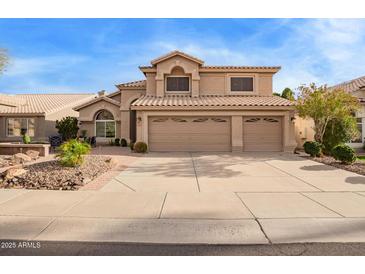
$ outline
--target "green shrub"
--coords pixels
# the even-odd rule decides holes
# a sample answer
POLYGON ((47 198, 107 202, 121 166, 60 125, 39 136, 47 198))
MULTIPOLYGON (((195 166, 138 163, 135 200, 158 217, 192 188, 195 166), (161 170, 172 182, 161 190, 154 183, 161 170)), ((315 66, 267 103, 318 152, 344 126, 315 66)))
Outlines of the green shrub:
POLYGON ((109 141, 109 145, 112 146, 116 145, 115 144, 113 139, 110 139, 109 141))
POLYGON ((349 142, 359 136, 359 132, 357 128, 356 119, 355 117, 350 116, 348 117, 344 117, 340 120, 332 120, 328 122, 323 138, 323 146, 322 150, 324 154, 331 156, 332 150, 335 146, 349 142))
POLYGON ((321 155, 322 149, 322 145, 320 143, 313 141, 308 141, 304 143, 303 148, 304 146, 304 151, 308 154, 313 157, 319 157, 321 155))
POLYGON ((147 144, 143 142, 136 142, 134 145, 134 151, 138 153, 146 153, 148 148, 147 144))
POLYGON ((22 140, 24 144, 30 144, 31 143, 31 139, 29 135, 25 134, 23 135, 22 136, 22 140))
POLYGON ((129 149, 130 147, 131 151, 134 151, 134 145, 135 143, 134 142, 130 142, 129 145, 129 149))
POLYGON ((342 144, 343 145, 338 145, 333 148, 332 150, 332 154, 335 159, 340 161, 345 164, 350 164, 356 161, 356 156, 354 150, 350 147, 348 145, 342 144))
POLYGON ((120 146, 120 139, 118 138, 115 139, 115 144, 116 146, 120 146))
POLYGON ((58 129, 58 133, 61 135, 63 140, 66 141, 71 140, 69 139, 74 139, 77 137, 77 133, 79 128, 78 126, 78 122, 77 118, 68 116, 63 118, 59 121, 60 120, 56 120, 56 128, 58 129))
POLYGON ((65 166, 74 167, 82 164, 84 157, 84 155, 89 153, 91 149, 90 145, 88 143, 84 142, 80 142, 76 139, 72 139, 67 142, 63 143, 59 148, 59 152, 57 155, 62 165, 65 166))
POLYGON ((122 138, 120 142, 122 147, 127 147, 127 140, 123 138, 123 140, 122 138))

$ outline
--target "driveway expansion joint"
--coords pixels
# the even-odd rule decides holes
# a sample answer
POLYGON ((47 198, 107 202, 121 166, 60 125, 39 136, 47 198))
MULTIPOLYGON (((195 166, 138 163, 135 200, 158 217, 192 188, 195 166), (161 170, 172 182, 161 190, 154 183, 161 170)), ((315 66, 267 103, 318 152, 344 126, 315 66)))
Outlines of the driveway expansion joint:
POLYGON ((260 231, 261 231, 268 242, 270 244, 272 244, 272 241, 271 240, 266 233, 263 228, 261 224, 257 218, 251 210, 245 203, 241 197, 239 196, 237 192, 235 192, 235 194, 241 202, 244 207, 247 208, 247 209, 252 215, 253 216, 255 221, 258 225, 260 229, 260 231))
POLYGON ((113 179, 124 186, 133 191, 135 192, 137 191, 125 183, 121 181, 121 180, 116 177, 113 178, 113 179))
POLYGON ((315 186, 300 178, 286 171, 271 164, 265 161, 264 162, 265 164, 282 172, 296 179, 301 181, 306 184, 314 188, 320 190, 318 191, 323 192, 325 191, 315 186))
POLYGON ((198 176, 196 170, 196 168, 193 156, 191 152, 189 152, 190 158, 191 158, 193 167, 196 180, 197 184, 198 192, 201 192, 199 183, 198 176))
POLYGON ((161 206, 160 212, 158 218, 159 219, 161 219, 162 214, 165 203, 168 193, 169 192, 166 192, 161 206))
POLYGON ((337 212, 330 208, 315 200, 308 196, 303 193, 299 192, 299 194, 305 197, 321 206, 340 216, 344 218, 345 218, 347 217, 337 212))

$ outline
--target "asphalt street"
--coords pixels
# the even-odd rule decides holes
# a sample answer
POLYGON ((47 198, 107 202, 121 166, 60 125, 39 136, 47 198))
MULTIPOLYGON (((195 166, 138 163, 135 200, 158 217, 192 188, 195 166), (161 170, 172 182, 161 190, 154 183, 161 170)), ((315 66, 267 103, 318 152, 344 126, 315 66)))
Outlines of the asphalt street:
POLYGON ((48 242, 28 241, 0 240, 0 255, 3 256, 99 256, 331 256, 365 256, 365 243, 312 243, 257 245, 177 245, 155 244, 111 243, 79 242, 48 242))

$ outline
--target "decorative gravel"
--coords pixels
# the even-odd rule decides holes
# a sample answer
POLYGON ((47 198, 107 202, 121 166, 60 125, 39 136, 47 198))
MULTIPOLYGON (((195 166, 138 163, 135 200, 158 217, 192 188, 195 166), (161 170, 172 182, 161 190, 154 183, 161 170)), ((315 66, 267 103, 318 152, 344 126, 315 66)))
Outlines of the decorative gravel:
POLYGON ((315 161, 342 169, 349 171, 354 172, 361 175, 365 175, 365 161, 357 160, 352 164, 348 164, 350 165, 343 164, 339 161, 335 160, 333 157, 327 156, 321 156, 323 157, 319 157, 309 158, 315 161))
POLYGON ((81 166, 73 168, 74 167, 64 167, 56 160, 38 163, 23 167, 27 172, 24 174, 7 180, 4 173, 0 178, 0 188, 16 188, 37 189, 60 190, 76 190, 112 168, 111 157, 93 155, 85 156, 84 162, 81 166))

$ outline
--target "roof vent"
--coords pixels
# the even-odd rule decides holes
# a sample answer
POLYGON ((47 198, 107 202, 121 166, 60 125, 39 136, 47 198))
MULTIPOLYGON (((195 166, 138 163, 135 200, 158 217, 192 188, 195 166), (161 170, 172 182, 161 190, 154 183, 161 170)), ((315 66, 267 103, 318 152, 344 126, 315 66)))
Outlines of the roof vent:
POLYGON ((98 92, 98 96, 100 97, 105 96, 105 90, 102 90, 98 92))

